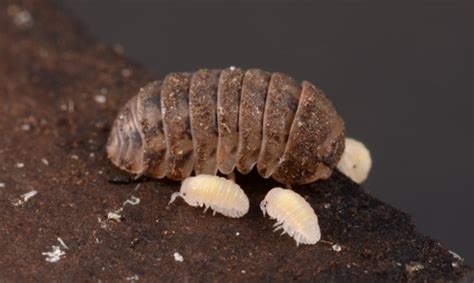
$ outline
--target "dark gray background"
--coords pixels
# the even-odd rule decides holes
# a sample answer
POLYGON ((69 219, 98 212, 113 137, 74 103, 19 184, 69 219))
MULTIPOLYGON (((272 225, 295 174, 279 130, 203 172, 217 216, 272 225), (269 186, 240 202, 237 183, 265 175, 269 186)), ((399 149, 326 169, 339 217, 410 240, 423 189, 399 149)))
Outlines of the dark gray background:
POLYGON ((361 1, 314 2, 266 1, 246 1, 239 3, 232 1, 164 1, 60 0, 61 4, 84 23, 85 28, 103 42, 123 45, 126 54, 152 70, 160 77, 171 71, 191 71, 201 67, 255 67, 288 73, 298 79, 311 81, 323 88, 347 123, 348 135, 364 141, 373 154, 373 171, 364 186, 377 197, 411 214, 421 231, 443 242, 452 250, 464 257, 469 264, 474 264, 473 121, 473 1, 408 1, 406 5, 394 0, 391 4, 361 1))

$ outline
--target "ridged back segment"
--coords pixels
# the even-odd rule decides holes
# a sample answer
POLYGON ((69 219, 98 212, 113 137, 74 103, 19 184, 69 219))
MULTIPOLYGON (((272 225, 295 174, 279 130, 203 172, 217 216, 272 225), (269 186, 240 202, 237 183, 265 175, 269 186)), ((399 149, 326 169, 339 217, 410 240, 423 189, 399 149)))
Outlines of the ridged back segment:
POLYGON ((292 122, 296 112, 301 89, 300 85, 291 77, 281 73, 274 73, 271 78, 267 94, 263 122, 262 140, 261 149, 257 163, 257 168, 260 175, 265 178, 270 177, 277 165, 279 159, 283 154, 289 135, 292 122))
POLYGON ((238 138, 238 146, 236 166, 240 173, 246 174, 250 172, 257 162, 260 152, 262 141, 262 135, 263 121, 266 97, 271 75, 269 72, 257 69, 251 69, 246 72, 243 80, 240 101, 238 128, 239 135, 238 138))
POLYGON ((143 134, 137 120, 137 97, 135 96, 130 99, 120 111, 118 117, 115 121, 107 143, 107 153, 112 162, 118 167, 135 174, 142 174, 144 170, 143 153, 143 148, 144 144, 143 139, 143 134))
POLYGON ((194 170, 196 175, 201 174, 216 174, 217 170, 216 154, 218 141, 217 118, 216 110, 217 106, 218 85, 220 70, 215 70, 202 69, 195 72, 192 77, 191 82, 189 98, 189 105, 192 139, 194 147, 194 170))
POLYGON ((143 156, 145 175, 155 178, 163 178, 166 174, 167 170, 166 153, 166 141, 163 126, 163 121, 161 111, 161 82, 157 81, 150 83, 141 89, 138 94, 137 107, 138 121, 143 133, 144 139, 143 156))
POLYGON ((163 82, 161 92, 161 102, 164 131, 166 139, 167 149, 167 178, 174 180, 183 180, 191 174, 194 164, 193 149, 193 145, 190 125, 189 110, 189 90, 191 78, 191 74, 187 73, 173 73, 166 76, 163 82))
POLYGON ((239 68, 229 68, 222 71, 219 79, 218 100, 217 104, 218 130, 219 135, 217 151, 217 164, 220 172, 224 174, 229 174, 234 170, 237 159, 237 150, 239 143, 239 108, 243 77, 245 72, 239 68))
POLYGON ((344 126, 331 103, 320 89, 308 82, 303 82, 303 88, 296 115, 291 128, 290 135, 285 151, 278 166, 273 175, 277 181, 285 183, 289 182, 299 184, 304 184, 312 182, 319 179, 324 179, 330 176, 333 166, 325 163, 328 157, 339 152, 329 152, 330 147, 344 130, 344 126))

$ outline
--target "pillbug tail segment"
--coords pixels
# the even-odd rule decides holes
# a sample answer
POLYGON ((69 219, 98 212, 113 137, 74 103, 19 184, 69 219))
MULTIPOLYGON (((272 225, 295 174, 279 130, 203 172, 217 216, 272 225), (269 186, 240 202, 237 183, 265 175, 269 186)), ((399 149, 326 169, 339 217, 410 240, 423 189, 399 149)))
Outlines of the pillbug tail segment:
POLYGON ((177 197, 182 197, 181 192, 176 192, 172 194, 170 200, 168 204, 169 205, 175 201, 177 197))
POLYGON ((108 156, 114 165, 133 174, 141 174, 145 171, 143 159, 143 147, 144 143, 143 136, 137 121, 137 97, 133 96, 121 110, 115 121, 106 146, 108 156))
POLYGON ((365 145, 361 142, 351 138, 345 138, 345 149, 340 161, 337 166, 338 170, 350 178, 355 182, 360 184, 366 180, 370 171, 372 164, 371 154, 365 145))

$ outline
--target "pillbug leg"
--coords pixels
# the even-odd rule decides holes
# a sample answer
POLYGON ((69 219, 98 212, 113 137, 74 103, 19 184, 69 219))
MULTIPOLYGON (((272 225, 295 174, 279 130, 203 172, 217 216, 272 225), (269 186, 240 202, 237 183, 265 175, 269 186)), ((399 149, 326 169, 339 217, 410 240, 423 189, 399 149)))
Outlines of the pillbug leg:
POLYGON ((170 200, 168 204, 169 205, 175 201, 177 197, 181 197, 183 198, 182 194, 180 193, 182 192, 176 192, 172 194, 170 200))
POLYGON ((205 205, 205 209, 204 209, 203 213, 206 213, 209 208, 209 206, 207 205, 205 205))

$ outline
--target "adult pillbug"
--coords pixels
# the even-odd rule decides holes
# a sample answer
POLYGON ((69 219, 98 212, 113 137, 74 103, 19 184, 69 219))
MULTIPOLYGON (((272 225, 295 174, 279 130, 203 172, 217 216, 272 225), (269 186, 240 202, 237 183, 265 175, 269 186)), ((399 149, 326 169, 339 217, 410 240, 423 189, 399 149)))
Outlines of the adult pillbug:
POLYGON ((284 184, 304 184, 329 177, 339 161, 344 150, 345 134, 344 122, 322 91, 307 81, 299 83, 289 76, 281 73, 271 73, 257 69, 244 70, 232 67, 222 70, 202 69, 192 73, 173 73, 166 76, 163 81, 152 82, 143 88, 125 104, 114 123, 107 145, 108 156, 115 165, 131 173, 158 178, 168 177, 173 180, 183 180, 193 173, 214 175, 219 171, 224 174, 231 174, 235 168, 243 174, 250 172, 255 165, 260 175, 265 178, 271 177, 284 184))
POLYGON ((213 209, 213 214, 218 212, 226 216, 237 218, 241 217, 247 213, 249 209, 249 202, 248 198, 242 189, 234 182, 225 178, 212 175, 206 175, 204 174, 193 177, 188 177, 183 181, 179 192, 172 193, 170 204, 178 197, 182 197, 186 203, 192 206, 205 207, 204 213, 209 208, 213 209))
POLYGON ((260 205, 260 207, 264 215, 267 214, 273 219, 277 219, 275 231, 283 228, 283 234, 287 233, 290 236, 294 238, 297 244, 315 244, 320 240, 321 235, 317 217, 314 211, 307 201, 300 195, 289 189, 275 188, 269 191, 260 205))

